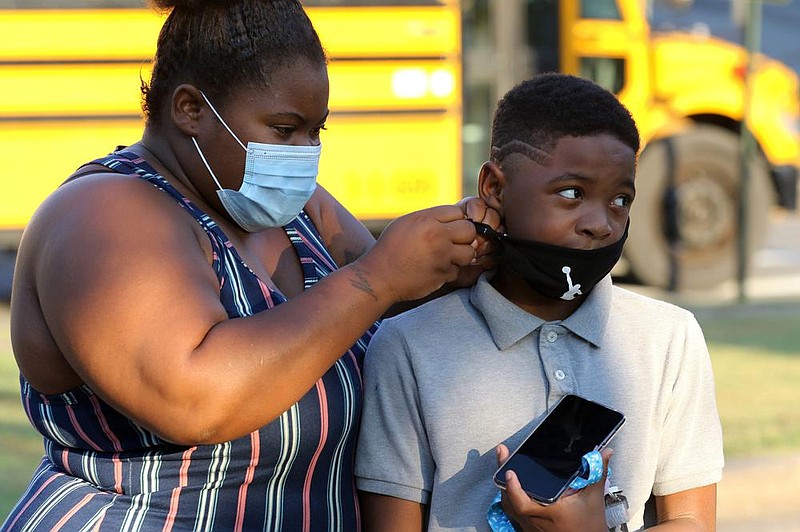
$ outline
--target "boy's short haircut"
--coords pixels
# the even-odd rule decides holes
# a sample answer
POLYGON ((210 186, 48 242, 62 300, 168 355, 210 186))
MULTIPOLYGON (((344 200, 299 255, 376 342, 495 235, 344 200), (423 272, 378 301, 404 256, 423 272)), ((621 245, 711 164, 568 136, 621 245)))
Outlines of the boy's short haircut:
POLYGON ((638 154, 641 145, 638 130, 630 113, 614 94, 587 79, 559 73, 546 73, 538 75, 515 86, 498 102, 492 125, 491 159, 499 164, 506 155, 522 151, 514 147, 526 144, 535 149, 550 152, 560 138, 567 136, 589 136, 610 133, 638 154))

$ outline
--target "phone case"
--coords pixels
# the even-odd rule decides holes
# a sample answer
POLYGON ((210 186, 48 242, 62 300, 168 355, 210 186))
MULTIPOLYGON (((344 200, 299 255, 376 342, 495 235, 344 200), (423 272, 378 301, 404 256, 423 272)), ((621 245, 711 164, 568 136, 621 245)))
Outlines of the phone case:
MULTIPOLYGON (((585 451, 602 450, 608 444, 624 423, 625 419, 622 413, 599 403, 573 394, 568 394, 560 399, 536 425, 522 442, 498 468, 493 476, 495 484, 501 489, 506 489, 504 473, 506 467, 534 437, 539 438, 552 438, 552 433, 558 432, 550 426, 554 423, 550 418, 556 413, 564 419, 568 418, 564 412, 560 411, 558 407, 570 408, 570 405, 578 405, 581 410, 576 412, 585 417, 589 411, 599 412, 607 417, 603 420, 607 426, 598 427, 602 432, 598 434, 590 434, 598 440, 591 442, 592 448, 585 451), (541 430, 550 430, 550 433, 542 433, 541 430), (540 429, 549 421, 545 429, 540 429)), ((531 487, 532 477, 525 477, 521 471, 515 471, 525 491, 531 498, 544 505, 553 504, 567 490, 572 482, 581 472, 581 457, 586 453, 582 453, 577 458, 573 472, 568 476, 556 478, 558 485, 563 479, 563 484, 550 496, 544 496, 535 490, 525 489, 531 487)), ((572 447, 572 441, 578 441, 587 434, 581 434, 570 441, 566 447, 572 447)), ((560 445, 567 440, 562 436, 559 440, 552 440, 560 445)), ((536 460, 525 454, 526 460, 536 460)), ((523 465, 518 459, 516 465, 523 465)))

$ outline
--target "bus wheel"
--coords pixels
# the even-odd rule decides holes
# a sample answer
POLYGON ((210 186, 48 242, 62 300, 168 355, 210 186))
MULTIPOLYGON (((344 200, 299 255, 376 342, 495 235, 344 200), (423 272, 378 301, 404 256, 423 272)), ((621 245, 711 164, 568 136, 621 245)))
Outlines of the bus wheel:
MULTIPOLYGON (((643 284, 679 290, 712 288, 736 277, 738 269, 738 211, 740 160, 740 143, 736 134, 718 127, 697 125, 680 134, 651 142, 641 154, 636 181, 637 191, 631 214, 631 225, 625 251, 633 276, 643 284)), ((747 201, 747 258, 763 242, 772 198, 767 163, 760 153, 750 162, 747 201)))

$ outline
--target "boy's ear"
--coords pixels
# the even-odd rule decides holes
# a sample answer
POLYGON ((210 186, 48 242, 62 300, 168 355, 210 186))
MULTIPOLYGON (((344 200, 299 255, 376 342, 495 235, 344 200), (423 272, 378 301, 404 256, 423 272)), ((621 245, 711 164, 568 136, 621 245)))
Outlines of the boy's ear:
POLYGON ((205 104, 204 100, 199 90, 191 84, 181 84, 174 90, 171 102, 170 112, 173 122, 180 131, 189 136, 196 137, 199 130, 199 122, 201 115, 201 110, 205 104))
POLYGON ((479 173, 478 182, 478 196, 489 206, 503 216, 503 202, 504 192, 506 185, 506 177, 501 167, 496 163, 492 161, 487 161, 482 166, 479 173))

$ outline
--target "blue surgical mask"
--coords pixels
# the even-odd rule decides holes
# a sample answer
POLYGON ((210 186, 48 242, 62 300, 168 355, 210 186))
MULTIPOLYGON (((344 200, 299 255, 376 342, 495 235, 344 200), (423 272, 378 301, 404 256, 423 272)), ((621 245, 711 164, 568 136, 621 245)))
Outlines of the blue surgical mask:
POLYGON ((226 189, 221 186, 194 137, 191 137, 195 147, 218 188, 217 194, 223 206, 231 218, 246 232, 257 232, 268 228, 283 226, 295 219, 315 191, 321 145, 311 146, 280 145, 249 142, 246 147, 228 126, 205 95, 200 93, 219 121, 246 152, 245 168, 242 184, 239 190, 226 189))

